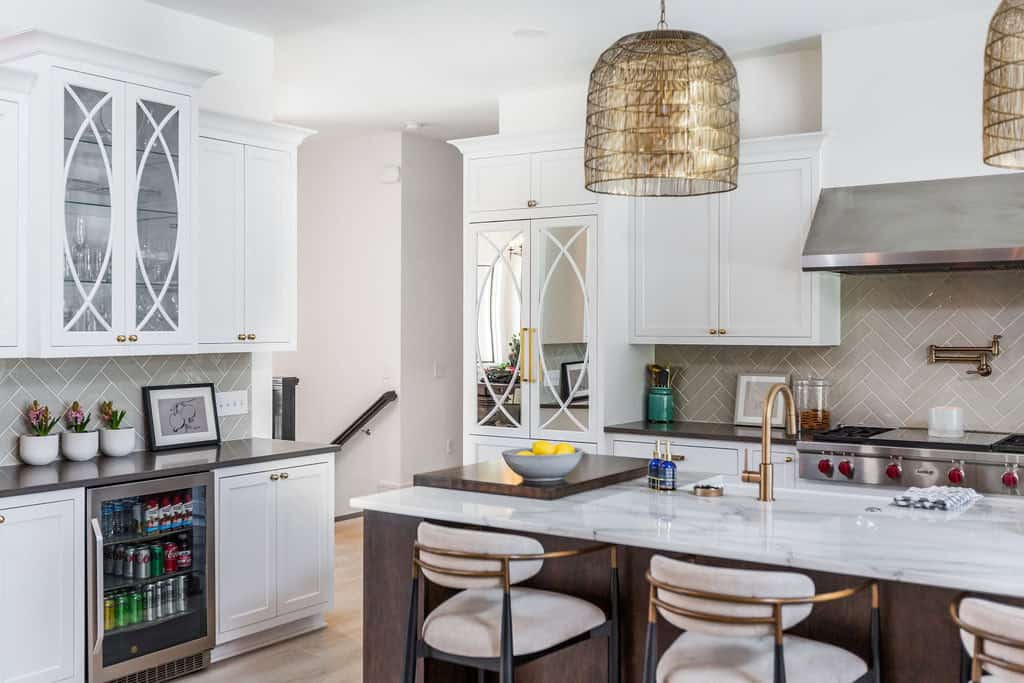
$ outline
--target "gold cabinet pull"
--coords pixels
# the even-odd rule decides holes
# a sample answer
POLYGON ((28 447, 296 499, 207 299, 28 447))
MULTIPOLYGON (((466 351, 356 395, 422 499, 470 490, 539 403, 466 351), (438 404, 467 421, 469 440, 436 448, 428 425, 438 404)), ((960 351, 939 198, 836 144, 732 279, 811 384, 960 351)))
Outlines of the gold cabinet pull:
POLYGON ((535 344, 536 328, 530 328, 530 345, 529 358, 531 382, 537 383, 538 379, 534 366, 534 350, 535 344))
POLYGON ((254 333, 250 333, 246 335, 246 339, 250 341, 255 341, 257 337, 254 333))
POLYGON ((128 340, 130 342, 136 342, 138 341, 138 337, 135 335, 129 335, 128 340))
POLYGON ((245 341, 247 337, 245 333, 239 333, 236 338, 240 341, 245 341))
POLYGON ((287 472, 283 472, 280 474, 280 478, 283 480, 289 479, 288 478, 289 476, 287 472))
POLYGON ((784 458, 784 462, 787 463, 792 463, 794 460, 795 459, 791 456, 787 456, 784 458))
POLYGON ((723 328, 719 328, 718 332, 720 336, 721 335, 725 335, 727 334, 727 330, 723 328))
POLYGON ((0 516, 0 524, 3 524, 6 520, 5 516, 1 515, 0 516))
POLYGON ((529 328, 523 327, 520 330, 520 352, 518 361, 520 380, 525 383, 529 383, 531 380, 529 376, 528 361, 526 354, 529 347, 529 328))
POLYGON ((527 202, 527 206, 530 208, 536 208, 538 204, 536 200, 531 199, 527 202))
POLYGON ((281 477, 276 473, 270 475, 270 480, 272 481, 276 481, 281 477))
POLYGON ((709 329, 709 334, 712 335, 717 335, 717 332, 719 332, 715 329, 709 329))
POLYGON ((126 339, 125 335, 117 335, 115 340, 119 343, 123 343, 127 340, 126 339))

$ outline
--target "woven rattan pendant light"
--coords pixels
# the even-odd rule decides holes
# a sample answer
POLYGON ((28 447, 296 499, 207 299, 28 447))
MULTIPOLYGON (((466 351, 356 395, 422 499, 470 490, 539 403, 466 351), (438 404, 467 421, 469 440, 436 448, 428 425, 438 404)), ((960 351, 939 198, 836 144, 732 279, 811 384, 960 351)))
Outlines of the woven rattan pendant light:
POLYGON ((619 39, 601 55, 593 69, 589 81, 585 151, 585 182, 587 189, 599 193, 636 196, 692 196, 729 191, 736 188, 739 146, 739 92, 735 68, 724 49, 700 33, 668 29, 665 19, 665 0, 661 0, 661 19, 656 30, 630 34, 619 39))
POLYGON ((990 23, 985 52, 985 71, 983 93, 983 157, 986 164, 998 167, 1024 169, 1024 0, 1002 0, 990 23))

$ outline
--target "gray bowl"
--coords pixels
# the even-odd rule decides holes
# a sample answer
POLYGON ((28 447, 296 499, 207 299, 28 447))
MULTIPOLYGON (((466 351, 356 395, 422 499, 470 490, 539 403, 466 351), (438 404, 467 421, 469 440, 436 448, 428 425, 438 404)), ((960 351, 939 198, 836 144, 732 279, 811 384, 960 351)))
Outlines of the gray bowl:
POLYGON ((528 456, 517 455, 518 449, 505 450, 502 454, 507 466, 526 480, 533 482, 554 482, 562 480, 578 466, 584 451, 577 450, 571 454, 558 455, 528 456))

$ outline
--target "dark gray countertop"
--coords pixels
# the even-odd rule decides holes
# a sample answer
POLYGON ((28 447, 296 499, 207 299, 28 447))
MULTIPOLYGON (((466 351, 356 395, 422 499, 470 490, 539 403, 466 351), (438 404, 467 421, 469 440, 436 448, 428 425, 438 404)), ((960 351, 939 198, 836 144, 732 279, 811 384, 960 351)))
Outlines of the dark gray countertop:
POLYGON ((0 498, 17 495, 81 487, 96 487, 208 471, 219 468, 272 461, 321 453, 335 453, 340 447, 329 444, 319 444, 255 438, 225 441, 220 446, 168 451, 157 453, 142 451, 122 457, 99 456, 89 461, 75 462, 62 459, 47 466, 16 465, 0 467, 0 498))
MULTIPOLYGON (((750 442, 760 442, 761 432, 759 427, 738 426, 729 424, 685 421, 668 423, 654 423, 638 421, 627 423, 607 426, 603 429, 607 433, 624 434, 658 438, 668 437, 679 438, 750 442)), ((794 445, 797 438, 786 436, 783 429, 772 429, 772 443, 794 445)))

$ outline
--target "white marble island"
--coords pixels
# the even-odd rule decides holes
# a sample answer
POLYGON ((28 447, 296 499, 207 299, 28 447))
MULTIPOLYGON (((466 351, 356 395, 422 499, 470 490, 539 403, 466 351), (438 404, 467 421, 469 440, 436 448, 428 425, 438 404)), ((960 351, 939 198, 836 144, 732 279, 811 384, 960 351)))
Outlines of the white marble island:
MULTIPOLYGON (((1024 499, 989 495, 961 513, 905 509, 889 505, 895 489, 833 487, 825 484, 775 491, 776 501, 767 505, 754 499, 757 487, 726 478, 724 498, 699 498, 683 490, 670 494, 650 492, 642 479, 550 501, 425 487, 414 487, 353 499, 351 505, 366 511, 364 568, 366 604, 375 606, 364 623, 368 646, 364 666, 387 680, 396 655, 388 644, 401 638, 407 592, 395 583, 407 582, 416 525, 423 519, 510 531, 538 537, 548 550, 595 540, 620 546, 621 600, 633 621, 624 625, 623 652, 624 681, 638 677, 647 590, 643 575, 653 553, 665 553, 712 565, 793 568, 811 575, 818 591, 832 590, 870 578, 880 580, 882 627, 882 672, 887 683, 959 680, 960 643, 946 609, 959 590, 993 594, 1011 601, 1024 598, 1024 499)), ((807 633, 859 653, 865 647, 867 606, 854 600, 845 606, 817 608, 807 624, 807 633)), ((539 587, 598 595, 605 589, 604 574, 579 565, 568 571, 550 563, 538 578, 539 587)), ((563 671, 555 661, 550 670, 517 676, 517 682, 552 680, 563 671)), ((461 681, 459 672, 432 668, 424 681, 461 681)), ((690 474, 680 476, 680 489, 710 477, 690 474)), ((577 674, 579 680, 596 680, 602 673, 596 669, 577 674)), ((427 591, 430 602, 436 604, 445 596, 427 591)))

